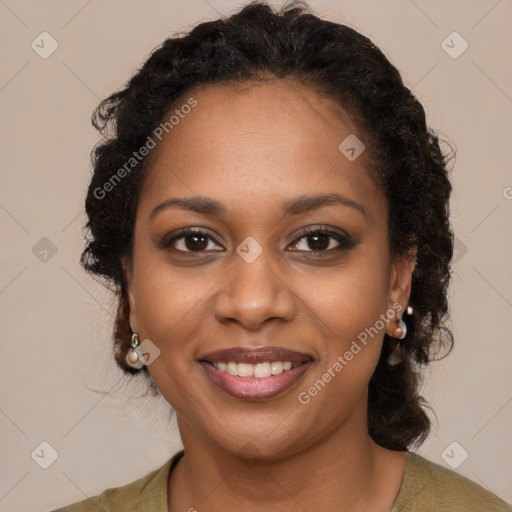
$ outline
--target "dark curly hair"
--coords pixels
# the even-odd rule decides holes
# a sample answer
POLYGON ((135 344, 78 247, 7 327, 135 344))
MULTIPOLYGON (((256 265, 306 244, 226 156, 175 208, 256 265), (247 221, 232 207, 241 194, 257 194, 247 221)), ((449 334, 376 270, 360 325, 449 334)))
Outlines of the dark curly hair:
POLYGON ((85 204, 87 216, 87 244, 80 261, 87 271, 103 278, 119 297, 114 336, 116 362, 127 372, 137 372, 125 360, 131 334, 129 323, 129 306, 122 261, 131 259, 136 208, 149 157, 132 162, 130 172, 119 172, 172 110, 193 87, 209 84, 231 85, 249 80, 263 81, 268 78, 289 78, 336 101, 349 112, 367 138, 373 176, 387 197, 389 254, 405 255, 416 245, 417 255, 409 304, 415 309, 412 316, 404 315, 408 332, 403 344, 403 360, 392 367, 387 361, 396 341, 386 334, 379 362, 369 384, 368 423, 369 434, 375 442, 390 449, 405 450, 424 441, 432 426, 425 410, 428 405, 420 394, 421 367, 427 365, 442 348, 452 349, 454 335, 443 324, 448 316, 447 290, 451 273, 450 263, 453 253, 453 237, 449 221, 449 199, 452 188, 448 178, 447 165, 450 159, 442 153, 436 133, 427 127, 423 107, 403 83, 399 72, 369 39, 348 26, 320 19, 305 2, 290 2, 277 11, 266 3, 257 1, 249 4, 229 17, 199 24, 187 33, 168 38, 153 53, 122 89, 101 102, 94 112, 92 123, 103 136, 92 152, 93 173, 85 204))

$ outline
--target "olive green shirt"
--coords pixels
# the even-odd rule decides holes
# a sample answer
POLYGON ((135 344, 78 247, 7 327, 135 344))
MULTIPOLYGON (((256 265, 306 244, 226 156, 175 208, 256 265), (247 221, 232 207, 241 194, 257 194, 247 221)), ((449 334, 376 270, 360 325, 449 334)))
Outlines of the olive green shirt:
MULTIPOLYGON (((494 494, 468 479, 456 473, 430 461, 417 454, 409 452, 401 486, 397 497, 390 512, 512 512, 512 507, 494 494)), ((51 512, 168 512, 167 482, 170 473, 184 453, 182 449, 158 469, 138 480, 124 486, 107 489, 99 495, 70 505, 51 512)))

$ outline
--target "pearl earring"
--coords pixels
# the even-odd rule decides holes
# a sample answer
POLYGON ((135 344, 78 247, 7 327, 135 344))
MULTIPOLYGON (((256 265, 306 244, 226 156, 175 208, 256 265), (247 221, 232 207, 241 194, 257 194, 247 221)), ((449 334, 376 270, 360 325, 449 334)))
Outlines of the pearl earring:
MULTIPOLYGON (((400 340, 403 340, 407 334, 407 326, 404 321, 402 316, 399 321, 399 327, 397 327, 397 332, 400 328, 401 334, 397 339, 400 341, 397 342, 396 346, 389 356, 387 361, 390 366, 394 366, 402 361, 401 352, 401 347, 402 343, 400 340)), ((408 306, 406 312, 409 316, 413 314, 413 308, 410 306, 408 306)))
POLYGON ((141 355, 139 351, 139 338, 137 333, 133 333, 131 339, 130 348, 126 356, 126 361, 128 365, 134 368, 139 369, 144 366, 141 360, 141 355))
MULTIPOLYGON (((403 316, 399 318, 399 327, 401 331, 401 335, 397 339, 402 340, 406 337, 407 333, 407 326, 404 321, 403 316)), ((410 316, 411 315, 412 315, 414 310, 413 310, 412 306, 408 306, 406 310, 406 314, 410 316)))
POLYGON ((407 327, 405 323, 401 317, 399 320, 399 324, 401 331, 401 335, 397 338, 400 340, 404 339, 407 333, 407 327))

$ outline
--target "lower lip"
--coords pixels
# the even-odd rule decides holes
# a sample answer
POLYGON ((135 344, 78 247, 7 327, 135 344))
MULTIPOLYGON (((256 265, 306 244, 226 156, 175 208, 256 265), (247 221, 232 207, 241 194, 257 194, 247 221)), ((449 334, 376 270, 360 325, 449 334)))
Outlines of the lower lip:
POLYGON ((312 364, 312 360, 293 369, 285 371, 279 374, 264 378, 248 377, 242 377, 230 374, 224 371, 219 370, 209 363, 202 361, 200 363, 210 380, 227 393, 236 398, 252 400, 265 399, 272 398, 285 392, 292 388, 302 377, 312 364))

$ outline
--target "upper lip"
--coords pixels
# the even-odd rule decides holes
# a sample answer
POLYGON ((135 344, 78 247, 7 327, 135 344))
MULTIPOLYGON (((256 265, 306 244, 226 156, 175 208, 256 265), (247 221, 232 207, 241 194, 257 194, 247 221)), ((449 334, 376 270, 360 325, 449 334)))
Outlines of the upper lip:
POLYGON ((302 353, 281 347, 273 346, 264 346, 256 348, 233 347, 208 353, 199 358, 200 360, 213 363, 224 362, 250 363, 253 364, 265 362, 281 361, 284 362, 288 361, 297 364, 301 364, 314 359, 306 353, 302 353))

